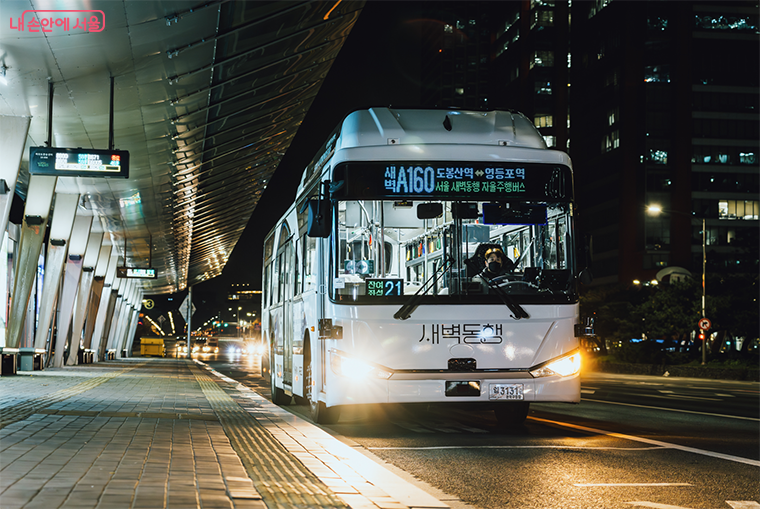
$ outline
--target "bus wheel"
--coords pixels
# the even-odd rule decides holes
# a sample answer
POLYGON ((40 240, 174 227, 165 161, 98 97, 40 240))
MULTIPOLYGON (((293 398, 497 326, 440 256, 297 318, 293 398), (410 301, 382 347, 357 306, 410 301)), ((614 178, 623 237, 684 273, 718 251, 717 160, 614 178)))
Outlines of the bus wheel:
POLYGON ((528 414, 530 404, 527 402, 518 402, 516 403, 506 403, 495 406, 494 411, 499 426, 503 428, 514 428, 522 426, 528 414))
POLYGON ((327 407, 324 402, 310 400, 311 419, 315 422, 321 424, 334 424, 340 419, 341 407, 339 406, 327 407))

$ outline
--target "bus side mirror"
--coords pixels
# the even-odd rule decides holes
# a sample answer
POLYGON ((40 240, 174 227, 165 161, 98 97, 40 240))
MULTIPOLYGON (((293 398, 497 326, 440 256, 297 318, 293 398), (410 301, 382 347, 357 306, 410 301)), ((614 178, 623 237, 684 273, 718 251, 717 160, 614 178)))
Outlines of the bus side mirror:
POLYGON ((591 272, 588 268, 583 268, 585 269, 582 269, 578 276, 579 280, 583 285, 587 286, 591 284, 593 280, 593 276, 591 272))
POLYGON ((312 199, 307 202, 308 213, 307 224, 307 233, 308 237, 326 238, 330 236, 331 228, 331 208, 330 201, 325 199, 312 199))

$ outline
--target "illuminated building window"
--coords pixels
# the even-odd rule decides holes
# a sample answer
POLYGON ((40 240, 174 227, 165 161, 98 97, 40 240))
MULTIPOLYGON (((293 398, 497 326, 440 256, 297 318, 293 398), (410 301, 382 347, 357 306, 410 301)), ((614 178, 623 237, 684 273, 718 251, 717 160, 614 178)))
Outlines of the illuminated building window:
POLYGON ((552 90, 551 83, 547 81, 540 81, 535 83, 535 91, 537 95, 552 95, 552 90))
POLYGON ((594 0, 593 5, 589 11, 589 19, 593 17, 597 14, 604 8, 612 2, 612 0, 594 0))
POLYGON ((556 137, 554 136, 543 136, 545 142, 548 147, 556 147, 556 137))
POLYGON ((536 66, 541 67, 553 67, 554 63, 554 58, 553 51, 542 50, 534 51, 533 58, 530 65, 531 69, 536 66))
POLYGON ((608 152, 615 149, 619 148, 620 144, 619 131, 616 130, 611 133, 605 135, 602 141, 602 153, 608 152))
POLYGON ((647 162, 654 164, 668 164, 668 151, 664 150, 654 149, 649 149, 649 153, 647 158, 647 162))
POLYGON ((553 124, 553 116, 549 115, 545 115, 541 116, 534 117, 534 125, 539 128, 547 127, 551 127, 553 124))
POLYGON ((758 25, 757 20, 757 16, 735 16, 695 15, 695 28, 703 30, 722 30, 745 31, 757 31, 758 25))
POLYGON ((611 126, 615 124, 619 119, 619 108, 615 108, 608 111, 608 125, 611 126))
POLYGON ((647 18, 647 28, 651 31, 665 31, 668 25, 668 19, 664 18, 657 16, 658 17, 647 18))
POLYGON ((740 152, 739 155, 739 160, 740 164, 756 164, 757 162, 757 158, 755 153, 753 152, 740 152))
POLYGON ((670 66, 666 64, 664 65, 650 66, 646 66, 644 72, 644 82, 657 82, 670 83, 670 66))
POLYGON ((760 202, 751 200, 719 200, 718 205, 719 219, 729 219, 733 220, 737 219, 746 220, 757 220, 760 210, 760 202))
POLYGON ((553 11, 549 10, 533 10, 533 16, 531 25, 531 29, 537 25, 541 27, 547 27, 554 26, 553 17, 553 11))
POLYGON ((444 27, 444 33, 453 34, 453 26, 448 24, 445 24, 444 27))

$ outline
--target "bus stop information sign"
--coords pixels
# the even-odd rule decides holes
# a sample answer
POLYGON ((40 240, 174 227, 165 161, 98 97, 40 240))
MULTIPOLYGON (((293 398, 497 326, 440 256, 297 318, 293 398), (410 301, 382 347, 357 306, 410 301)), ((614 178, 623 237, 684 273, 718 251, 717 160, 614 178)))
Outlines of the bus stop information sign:
POLYGON ((30 175, 44 175, 65 177, 124 178, 129 178, 129 151, 71 148, 30 147, 29 171, 30 175))

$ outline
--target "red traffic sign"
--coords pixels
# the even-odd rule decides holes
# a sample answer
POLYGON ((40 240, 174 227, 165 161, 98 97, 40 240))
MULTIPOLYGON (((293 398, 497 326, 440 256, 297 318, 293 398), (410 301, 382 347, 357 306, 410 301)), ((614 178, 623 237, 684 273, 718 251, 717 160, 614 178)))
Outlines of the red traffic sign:
POLYGON ((700 329, 705 331, 710 330, 711 326, 711 321, 707 318, 703 318, 699 320, 698 325, 700 329))

